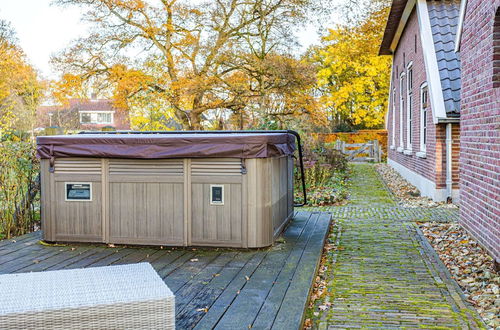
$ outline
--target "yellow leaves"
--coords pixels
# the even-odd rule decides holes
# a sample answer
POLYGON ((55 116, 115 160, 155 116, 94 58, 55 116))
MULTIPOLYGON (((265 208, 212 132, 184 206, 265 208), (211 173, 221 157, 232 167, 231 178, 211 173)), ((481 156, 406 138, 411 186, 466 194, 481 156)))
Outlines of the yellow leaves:
POLYGON ((7 130, 11 128, 24 129, 30 129, 31 125, 34 121, 34 110, 39 100, 42 87, 37 78, 36 72, 28 63, 22 50, 8 40, 4 39, 0 37, 0 135, 3 130, 7 130))
POLYGON ((317 74, 318 86, 327 93, 322 99, 326 106, 332 108, 333 112, 352 124, 367 127, 377 127, 383 123, 387 102, 389 85, 390 65, 390 58, 377 56, 381 33, 385 24, 385 19, 383 11, 373 13, 363 22, 359 25, 354 27, 339 26, 334 29, 329 30, 329 35, 323 38, 323 46, 316 50, 313 60, 321 65, 317 74))

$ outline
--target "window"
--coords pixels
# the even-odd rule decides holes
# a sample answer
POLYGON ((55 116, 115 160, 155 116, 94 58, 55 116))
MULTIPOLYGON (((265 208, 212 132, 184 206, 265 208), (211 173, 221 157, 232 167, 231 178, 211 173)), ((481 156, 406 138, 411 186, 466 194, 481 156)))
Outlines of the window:
POLYGON ((87 112, 81 111, 80 114, 80 123, 83 124, 113 124, 113 111, 100 111, 102 112, 97 111, 87 112))
POLYGON ((421 87, 421 99, 420 114, 421 112, 420 119, 420 151, 424 152, 426 151, 427 133, 428 110, 428 88, 426 83, 424 83, 421 87))
POLYGON ((399 146, 401 149, 404 148, 403 131, 403 118, 404 104, 405 84, 405 74, 403 71, 400 76, 400 89, 399 94, 400 94, 399 115, 399 146))
POLYGON ((391 146, 394 147, 395 147, 396 143, 395 141, 396 129, 396 124, 395 126, 396 120, 396 90, 397 89, 393 88, 392 101, 392 141, 391 146))
POLYGON ((407 68, 407 108, 406 121, 407 119, 406 126, 407 127, 406 134, 406 150, 412 150, 412 121, 412 117, 413 108, 412 110, 413 92, 413 77, 412 62, 410 62, 407 68))
POLYGON ((91 122, 91 114, 89 113, 80 113, 80 123, 85 124, 90 124, 91 122))

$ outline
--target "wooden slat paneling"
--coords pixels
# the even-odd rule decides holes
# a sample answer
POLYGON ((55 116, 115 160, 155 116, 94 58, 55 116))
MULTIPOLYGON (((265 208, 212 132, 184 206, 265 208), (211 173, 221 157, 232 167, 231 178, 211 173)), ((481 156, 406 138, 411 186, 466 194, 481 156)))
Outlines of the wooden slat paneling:
POLYGON ((191 174, 194 176, 237 176, 241 175, 242 169, 242 163, 241 159, 225 158, 216 158, 212 159, 191 159, 191 174))
POLYGON ((65 201, 65 182, 55 182, 55 206, 53 214, 55 215, 53 224, 55 224, 55 240, 61 240, 68 241, 68 237, 75 236, 75 241, 82 240, 82 238, 88 237, 91 240, 96 237, 100 238, 96 241, 101 241, 102 231, 102 212, 101 199, 102 193, 101 182, 92 182, 92 201, 65 201))
POLYGON ((131 244, 146 244, 150 242, 164 242, 164 244, 182 244, 184 239, 184 218, 183 183, 145 183, 112 182, 110 186, 110 242, 124 242, 127 238, 131 244))
POLYGON ((64 174, 73 175, 78 174, 101 175, 101 159, 93 158, 61 158, 55 159, 54 168, 54 174, 64 174))
POLYGON ((183 175, 183 160, 181 159, 148 160, 139 160, 117 159, 111 159, 109 162, 109 172, 111 176, 116 175, 134 175, 132 176, 141 175, 155 176, 168 175, 183 175))
POLYGON ((192 234, 191 239, 192 244, 221 246, 223 243, 232 246, 241 246, 242 242, 242 207, 241 205, 242 187, 241 183, 233 184, 224 184, 224 205, 210 205, 210 184, 206 183, 192 183, 192 193, 191 222, 192 220, 191 230, 192 234))

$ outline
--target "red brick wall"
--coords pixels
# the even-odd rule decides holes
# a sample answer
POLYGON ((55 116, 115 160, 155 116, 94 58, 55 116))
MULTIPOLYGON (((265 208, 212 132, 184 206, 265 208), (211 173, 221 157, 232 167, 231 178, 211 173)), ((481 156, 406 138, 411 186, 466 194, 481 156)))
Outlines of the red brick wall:
MULTIPOLYGON (((389 132, 388 137, 388 145, 392 145, 392 115, 396 117, 395 148, 400 147, 399 127, 400 119, 399 105, 400 101, 400 75, 402 71, 407 72, 407 64, 412 62, 413 72, 412 131, 413 135, 412 142, 412 155, 407 155, 394 149, 389 151, 388 158, 436 183, 436 189, 446 189, 446 125, 433 125, 432 109, 429 104, 427 119, 427 131, 426 158, 419 158, 415 154, 420 151, 420 89, 422 84, 427 81, 425 66, 419 32, 418 18, 414 9, 409 19, 400 40, 393 59, 392 86, 396 91, 396 96, 393 101, 392 90, 391 95, 387 126, 389 132), (392 113, 392 105, 395 101, 395 114, 392 113)), ((459 129, 458 124, 453 124, 454 156, 454 161, 458 161, 459 143, 459 129)), ((406 148, 406 108, 403 112, 403 148, 406 148)), ((454 163, 454 188, 458 189, 458 164, 454 163)), ((404 99, 407 103, 405 91, 404 99)))
POLYGON ((500 261, 500 88, 495 88, 493 82, 493 29, 495 18, 495 13, 500 5, 500 0, 489 1, 481 0, 469 0, 465 17, 460 51, 462 70, 461 142, 460 165, 460 181, 461 196, 460 223, 474 236, 500 261))

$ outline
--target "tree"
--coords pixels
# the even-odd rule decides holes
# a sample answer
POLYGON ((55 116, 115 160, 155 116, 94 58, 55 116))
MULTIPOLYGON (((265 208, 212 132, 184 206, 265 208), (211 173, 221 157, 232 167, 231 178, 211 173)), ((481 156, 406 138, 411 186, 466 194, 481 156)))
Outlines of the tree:
POLYGON ((318 73, 318 84, 323 94, 322 101, 330 110, 334 124, 344 123, 361 128, 379 127, 383 125, 389 92, 390 70, 390 58, 378 56, 378 49, 385 24, 387 13, 387 7, 383 7, 369 14, 366 19, 353 26, 344 25, 330 30, 328 35, 323 40, 323 45, 315 50, 313 58, 320 66, 318 73))
POLYGON ((315 0, 216 0, 195 4, 189 1, 173 0, 162 0, 153 5, 153 1, 137 0, 56 0, 61 5, 75 4, 89 9, 84 18, 92 23, 94 28, 91 36, 76 41, 72 47, 55 58, 54 62, 64 73, 70 73, 85 82, 89 81, 103 91, 113 94, 116 102, 132 107, 138 97, 144 99, 155 97, 163 107, 157 110, 173 117, 186 128, 200 129, 202 120, 207 113, 217 111, 228 111, 247 118, 243 113, 254 106, 263 107, 265 99, 302 80, 293 75, 281 75, 276 80, 276 71, 269 63, 280 57, 304 66, 300 61, 293 58, 287 50, 294 45, 291 30, 303 22, 309 9, 321 1, 315 0), (287 82, 289 76, 296 81, 287 82), (138 55, 131 58, 132 53, 138 55))
POLYGON ((43 88, 42 83, 38 81, 37 75, 34 69, 27 61, 25 55, 22 50, 17 44, 14 31, 8 22, 0 19, 0 133, 13 128, 24 130, 34 129, 36 107, 37 107, 43 94, 43 88))

